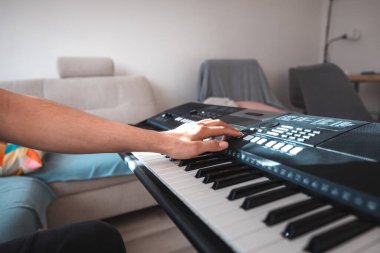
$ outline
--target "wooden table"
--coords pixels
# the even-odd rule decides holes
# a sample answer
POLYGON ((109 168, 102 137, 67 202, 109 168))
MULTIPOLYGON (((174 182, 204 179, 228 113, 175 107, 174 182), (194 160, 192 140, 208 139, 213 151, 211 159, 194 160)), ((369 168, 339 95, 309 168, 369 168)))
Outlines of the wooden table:
POLYGON ((354 87, 357 92, 359 91, 359 84, 363 82, 372 82, 370 83, 378 82, 380 85, 380 74, 376 73, 377 74, 365 74, 367 75, 359 74, 348 74, 347 76, 350 81, 354 83, 354 87))

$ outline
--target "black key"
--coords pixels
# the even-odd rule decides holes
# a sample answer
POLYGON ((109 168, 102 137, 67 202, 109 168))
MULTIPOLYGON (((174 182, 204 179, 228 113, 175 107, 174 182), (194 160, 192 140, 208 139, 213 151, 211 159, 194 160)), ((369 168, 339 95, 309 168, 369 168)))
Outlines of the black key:
POLYGON ((219 164, 224 163, 230 160, 230 158, 226 157, 213 157, 215 158, 211 158, 199 161, 186 165, 185 171, 189 171, 202 168, 219 164))
POLYGON ((274 225, 286 220, 297 216, 316 209, 325 205, 325 204, 316 200, 312 199, 302 201, 289 205, 270 211, 264 220, 264 223, 268 225, 269 226, 274 225))
POLYGON ((321 234, 314 236, 309 242, 305 249, 306 250, 313 253, 317 253, 324 252, 350 239, 371 229, 376 225, 363 221, 355 220, 350 222, 349 222, 321 234))
POLYGON ((183 167, 181 166, 185 166, 191 163, 207 159, 214 157, 220 157, 220 155, 215 153, 205 153, 203 154, 193 158, 188 159, 180 160, 178 166, 183 167))
POLYGON ((347 214, 338 210, 334 208, 328 209, 292 222, 288 224, 283 233, 283 236, 289 239, 293 239, 299 236, 328 224, 344 217, 348 215, 347 214))
POLYGON ((236 184, 240 183, 259 178, 263 176, 262 174, 254 171, 248 171, 250 172, 246 172, 240 173, 236 175, 229 176, 215 180, 214 184, 213 184, 212 188, 216 190, 236 184))
POLYGON ((261 182, 233 189, 232 189, 227 198, 230 200, 234 200, 243 197, 261 192, 265 190, 266 190, 277 187, 281 185, 282 185, 279 180, 269 180, 267 181, 261 182))
POLYGON ((283 187, 283 188, 259 194, 249 197, 247 197, 244 201, 241 207, 245 210, 251 209, 258 206, 263 205, 282 198, 298 193, 299 192, 294 189, 286 187, 283 187))
POLYGON ((215 172, 209 173, 206 175, 203 181, 203 183, 210 183, 220 178, 225 178, 225 177, 233 175, 244 172, 249 172, 253 169, 245 167, 242 167, 240 168, 226 169, 215 172))
POLYGON ((197 178, 203 177, 208 173, 220 170, 220 169, 229 168, 233 168, 247 166, 235 161, 227 164, 222 164, 211 167, 209 167, 201 169, 198 170, 195 176, 197 178))

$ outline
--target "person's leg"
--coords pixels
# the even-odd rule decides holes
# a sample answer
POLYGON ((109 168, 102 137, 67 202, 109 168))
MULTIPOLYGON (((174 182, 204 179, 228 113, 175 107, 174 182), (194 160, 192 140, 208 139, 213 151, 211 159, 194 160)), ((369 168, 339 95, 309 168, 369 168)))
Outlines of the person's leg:
POLYGON ((87 221, 64 226, 60 228, 38 232, 32 235, 13 240, 0 245, 0 253, 60 253, 70 253, 81 252, 101 253, 105 252, 114 253, 126 253, 124 243, 118 231, 113 227, 105 222, 95 221, 87 221))

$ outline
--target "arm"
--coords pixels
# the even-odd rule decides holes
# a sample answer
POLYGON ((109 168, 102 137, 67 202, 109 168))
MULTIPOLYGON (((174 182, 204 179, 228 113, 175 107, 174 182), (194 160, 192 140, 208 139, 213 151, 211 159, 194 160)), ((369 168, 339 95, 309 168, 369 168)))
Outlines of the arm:
POLYGON ((224 149, 229 145, 223 141, 219 142, 214 140, 203 141, 206 137, 223 135, 238 136, 242 134, 219 120, 206 120, 180 127, 174 130, 163 132, 159 132, 141 129, 124 124, 100 118, 69 107, 64 106, 48 100, 21 95, 0 89, 0 139, 9 142, 33 148, 52 152, 71 153, 123 152, 128 151, 148 151, 164 153, 176 158, 188 158, 209 151, 219 151, 224 149))

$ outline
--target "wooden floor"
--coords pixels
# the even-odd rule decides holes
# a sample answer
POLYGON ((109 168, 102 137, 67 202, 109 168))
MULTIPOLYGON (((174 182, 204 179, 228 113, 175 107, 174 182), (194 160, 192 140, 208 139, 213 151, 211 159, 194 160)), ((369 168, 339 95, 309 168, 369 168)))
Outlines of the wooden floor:
POLYGON ((158 207, 154 207, 148 209, 116 217, 106 220, 108 222, 115 226, 120 232, 122 236, 128 253, 164 253, 168 252, 175 253, 192 253, 197 252, 166 214, 158 207))

